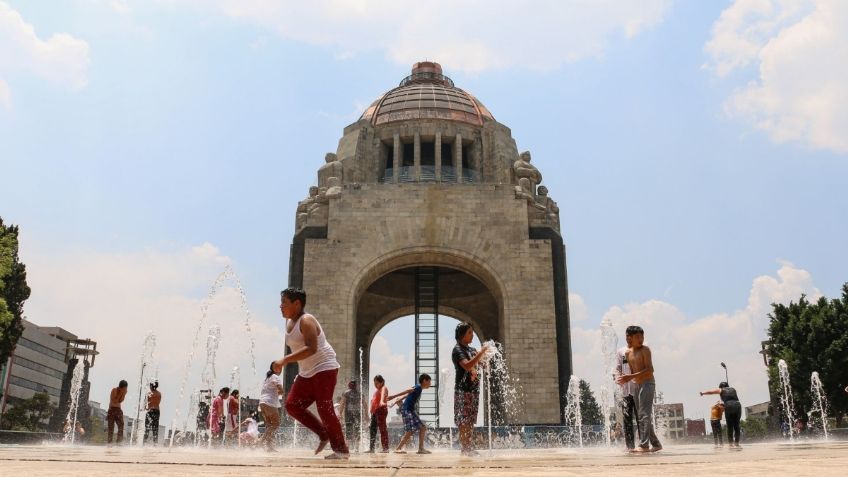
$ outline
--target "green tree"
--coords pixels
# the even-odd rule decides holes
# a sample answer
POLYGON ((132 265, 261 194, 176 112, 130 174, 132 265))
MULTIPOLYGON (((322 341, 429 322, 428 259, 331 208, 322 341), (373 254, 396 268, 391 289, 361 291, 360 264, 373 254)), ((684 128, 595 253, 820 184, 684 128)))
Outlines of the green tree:
POLYGON ((746 437, 746 439, 757 439, 766 437, 768 431, 766 421, 760 418, 750 418, 740 422, 740 426, 746 437))
POLYGON ((10 409, 3 414, 2 424, 2 428, 11 430, 30 431, 44 431, 47 425, 47 421, 55 410, 55 408, 50 402, 49 396, 45 393, 36 393, 32 398, 18 402, 10 409))
POLYGON ((30 295, 30 289, 26 282, 26 266, 18 260, 18 227, 13 225, 6 226, 0 217, 0 363, 5 363, 13 350, 23 331, 23 304, 30 295))
POLYGON ((592 425, 603 424, 603 419, 600 407, 597 402, 588 382, 584 380, 580 380, 579 384, 580 394, 580 400, 582 423, 584 425, 592 425))
POLYGON ((813 303, 802 296, 797 303, 792 302, 788 305, 773 304, 769 329, 770 344, 769 353, 771 357, 769 373, 774 393, 781 393, 777 361, 781 359, 786 361, 789 370, 796 415, 804 419, 812 408, 811 385, 810 379, 813 371, 818 371, 829 403, 829 415, 835 418, 839 427, 848 408, 848 393, 843 392, 848 380, 848 282, 842 286, 842 298, 829 300, 823 297, 813 303))

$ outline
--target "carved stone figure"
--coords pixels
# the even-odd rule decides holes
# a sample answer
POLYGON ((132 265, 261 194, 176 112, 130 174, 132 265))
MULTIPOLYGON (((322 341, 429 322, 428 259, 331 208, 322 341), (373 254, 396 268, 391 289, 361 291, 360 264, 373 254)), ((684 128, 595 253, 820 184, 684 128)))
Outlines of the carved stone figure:
POLYGON ((534 201, 532 187, 530 180, 527 178, 519 178, 518 181, 518 185, 514 187, 515 193, 516 198, 521 198, 527 200, 529 203, 534 201))
POLYGON ((335 153, 327 153, 325 156, 325 163, 318 171, 318 187, 329 187, 327 183, 328 179, 332 177, 337 177, 341 182, 343 178, 343 166, 335 153))
POLYGON ((313 203, 319 192, 319 188, 316 186, 311 186, 309 189, 309 196, 304 200, 299 202, 296 211, 296 231, 306 225, 307 221, 309 208, 313 203))
POLYGON ((327 187, 320 187, 317 194, 308 210, 308 223, 322 224, 326 225, 328 219, 329 203, 329 199, 327 196, 327 187))
POLYGON ((338 197, 342 194, 341 180, 337 177, 331 177, 327 179, 327 190, 326 195, 327 199, 338 197))
POLYGON ((559 209, 555 201, 548 196, 548 189, 544 186, 540 186, 538 189, 539 198, 538 203, 544 207, 545 211, 545 217, 550 224, 552 224, 558 231, 560 226, 559 221, 559 209))
POLYGON ((538 169, 530 163, 531 159, 531 155, 529 151, 525 151, 520 154, 518 160, 516 160, 513 166, 514 173, 516 180, 520 185, 521 178, 527 178, 531 183, 531 190, 535 192, 535 186, 542 182, 542 176, 538 169))

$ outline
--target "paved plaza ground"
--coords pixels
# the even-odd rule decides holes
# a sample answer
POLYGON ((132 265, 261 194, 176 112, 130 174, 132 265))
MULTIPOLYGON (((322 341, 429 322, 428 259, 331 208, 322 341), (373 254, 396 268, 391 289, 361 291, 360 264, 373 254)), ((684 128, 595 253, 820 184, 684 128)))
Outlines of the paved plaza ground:
POLYGON ((663 475, 688 475, 805 476, 846 475, 848 467, 848 442, 761 443, 746 445, 741 451, 717 450, 707 444, 670 446, 658 454, 634 456, 615 450, 594 448, 581 450, 563 449, 501 450, 475 458, 461 457, 458 452, 437 450, 431 455, 353 455, 349 462, 328 462, 304 450, 283 450, 274 454, 257 451, 181 449, 170 451, 160 448, 101 447, 91 446, 76 447, 53 445, 0 445, 0 475, 21 477, 34 476, 199 476, 319 476, 323 477, 366 476, 406 477, 419 476, 480 476, 663 475))

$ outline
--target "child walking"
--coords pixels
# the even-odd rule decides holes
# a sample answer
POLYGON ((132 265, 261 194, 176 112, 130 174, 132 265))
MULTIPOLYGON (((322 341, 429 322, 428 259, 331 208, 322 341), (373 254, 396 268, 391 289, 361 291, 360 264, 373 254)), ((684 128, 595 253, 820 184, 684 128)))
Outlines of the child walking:
POLYGON ((401 409, 401 414, 403 419, 405 432, 394 453, 402 454, 407 453, 403 449, 412 436, 414 432, 419 431, 419 445, 418 454, 430 454, 431 452, 425 449, 424 445, 426 430, 426 426, 420 419, 415 410, 417 404, 423 390, 429 388, 431 384, 431 377, 426 373, 420 375, 417 385, 402 392, 388 397, 389 400, 405 396, 401 409))

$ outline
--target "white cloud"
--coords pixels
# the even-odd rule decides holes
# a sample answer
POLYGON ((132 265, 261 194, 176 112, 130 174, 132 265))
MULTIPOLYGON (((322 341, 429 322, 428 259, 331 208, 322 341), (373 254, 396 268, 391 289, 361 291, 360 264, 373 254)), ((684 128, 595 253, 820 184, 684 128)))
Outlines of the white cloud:
POLYGON ((0 84, 0 101, 9 107, 11 94, 8 85, 2 80, 10 75, 20 73, 32 74, 71 89, 79 89, 87 85, 87 70, 90 62, 88 43, 65 33, 57 33, 45 40, 38 37, 32 24, 26 22, 20 14, 9 6, 6 2, 0 1, 0 84))
MULTIPOLYGON (((155 363, 163 396, 163 423, 170 424, 178 399, 179 389, 200 317, 201 304, 214 280, 230 260, 209 243, 188 249, 172 251, 150 249, 127 253, 82 252, 55 254, 31 253, 24 247, 20 253, 28 269, 28 281, 33 291, 25 309, 27 318, 40 326, 60 326, 81 337, 96 340, 100 353, 91 372, 91 399, 105 404, 109 390, 122 378, 130 382, 131 392, 123 406, 126 413, 134 413, 138 388, 140 354, 145 335, 151 331, 157 335, 155 363)), ((226 280, 209 307, 207 324, 202 327, 186 390, 198 389, 206 355, 205 344, 209 325, 220 325, 222 337, 216 360, 217 386, 229 385, 232 368, 239 365, 243 395, 257 396, 259 379, 263 377, 268 362, 281 356, 283 343, 282 326, 276 314, 255 313, 252 320, 258 378, 254 377, 249 357, 249 337, 244 327, 245 315, 241 308, 240 297, 231 280, 226 280)), ((188 401, 186 396, 181 413, 184 418, 188 401)))
POLYGON ((571 322, 579 322, 586 321, 589 316, 588 308, 582 296, 575 293, 569 293, 568 297, 569 301, 569 309, 571 322))
MULTIPOLYGON (((687 416, 692 418, 707 417, 712 399, 699 397, 697 392, 714 387, 725 378, 719 362, 727 363, 731 383, 738 390, 744 406, 768 400, 767 377, 760 350, 760 342, 765 339, 771 303, 787 303, 791 300, 797 301, 803 292, 813 300, 822 295, 813 284, 809 272, 784 262, 775 276, 767 275, 757 277, 753 280, 746 307, 737 311, 717 313, 702 317, 690 317, 672 304, 657 300, 611 307, 603 316, 611 320, 619 336, 619 347, 624 345, 624 330, 628 325, 637 324, 646 330, 646 343, 652 348, 658 391, 664 392, 666 402, 682 402, 687 416)), ((575 374, 588 378, 597 394, 603 381, 600 330, 596 327, 573 327, 572 332, 575 374)))
POLYGON ((763 131, 775 142, 798 141, 813 148, 848 153, 848 64, 840 60, 848 55, 848 3, 840 0, 738 0, 724 11, 713 27, 713 36, 704 48, 712 60, 705 66, 721 78, 750 66, 756 67, 756 78, 734 92, 724 105, 728 115, 744 119, 754 127, 763 131))
POLYGON ((196 8, 209 8, 210 3, 227 15, 271 30, 285 38, 331 48, 339 58, 349 58, 357 53, 375 50, 384 52, 389 59, 407 65, 425 59, 440 61, 446 68, 471 72, 510 67, 548 70, 583 59, 602 56, 611 36, 619 35, 631 38, 659 23, 669 8, 670 0, 649 0, 634 2, 568 0, 528 3, 486 0, 471 0, 460 2, 441 0, 426 2, 390 0, 359 1, 335 0, 306 2, 261 0, 219 0, 215 3, 185 0, 196 8))

